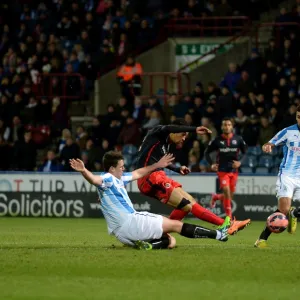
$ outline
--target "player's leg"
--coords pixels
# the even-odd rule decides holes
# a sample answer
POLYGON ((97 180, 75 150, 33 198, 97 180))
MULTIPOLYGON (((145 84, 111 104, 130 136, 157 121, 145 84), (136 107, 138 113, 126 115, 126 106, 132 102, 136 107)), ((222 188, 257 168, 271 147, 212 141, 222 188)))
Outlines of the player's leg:
MULTIPOLYGON (((293 183, 289 178, 284 176, 280 176, 277 180, 276 185, 276 193, 278 200, 278 208, 275 212, 280 212, 286 215, 288 215, 289 212, 291 207, 291 200, 293 196, 294 192, 294 188, 293 183)), ((264 229, 262 232, 259 237, 259 239, 255 242, 254 246, 258 248, 264 248, 268 245, 266 243, 268 239, 271 234, 271 232, 267 226, 266 225, 264 229)))
MULTIPOLYGON (((227 225, 223 226, 222 229, 213 230, 197 225, 186 223, 176 220, 171 220, 167 218, 163 217, 163 221, 162 225, 164 234, 165 233, 170 233, 175 232, 187 238, 204 238, 215 239, 223 242, 228 240, 228 230, 229 226, 227 225)), ((226 224, 228 224, 228 220, 225 220, 226 224)), ((226 219, 230 219, 227 216, 226 219)))
MULTIPOLYGON (((255 247, 261 248, 265 248, 267 246, 266 242, 272 233, 266 224, 265 227, 260 235, 258 240, 255 243, 255 247)), ((274 212, 280 212, 286 215, 288 214, 291 206, 291 198, 287 197, 281 197, 279 200, 278 205, 278 209, 274 212)))
MULTIPOLYGON (((167 204, 171 206, 176 208, 176 214, 178 210, 183 210, 186 214, 190 212, 196 217, 200 219, 219 226, 223 224, 224 220, 216 215, 210 211, 206 209, 196 202, 194 198, 180 187, 175 187, 171 192, 168 198, 167 204)), ((172 218, 170 219, 176 219, 173 212, 170 217, 172 218)), ((177 220, 181 220, 183 218, 177 218, 177 220)))
MULTIPOLYGON (((212 193, 211 199, 210 202, 210 207, 213 208, 215 207, 216 203, 216 201, 223 201, 224 199, 224 191, 221 192, 223 193, 212 193)), ((218 172, 217 174, 220 185, 221 186, 222 179, 226 173, 222 172, 218 172)))
POLYGON ((171 249, 175 248, 176 244, 176 239, 172 236, 170 234, 166 234, 164 233, 161 238, 157 239, 154 239, 145 241, 139 240, 135 242, 135 248, 139 249, 140 250, 156 250, 167 249, 171 249))

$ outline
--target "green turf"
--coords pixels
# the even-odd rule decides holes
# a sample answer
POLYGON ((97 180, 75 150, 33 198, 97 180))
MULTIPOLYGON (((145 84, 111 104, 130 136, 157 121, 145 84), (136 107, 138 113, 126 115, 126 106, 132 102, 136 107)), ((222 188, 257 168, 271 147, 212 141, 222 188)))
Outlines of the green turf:
POLYGON ((40 219, 0 218, 0 299, 43 299, 152 299, 182 299, 186 300, 197 299, 255 299, 299 299, 299 289, 300 269, 299 258, 300 250, 299 235, 292 236, 285 232, 270 238, 270 249, 256 249, 252 246, 264 223, 255 223, 225 243, 214 241, 185 239, 177 236, 178 248, 174 250, 150 251, 139 251, 124 247, 106 233, 106 227, 103 220, 89 219, 40 219))

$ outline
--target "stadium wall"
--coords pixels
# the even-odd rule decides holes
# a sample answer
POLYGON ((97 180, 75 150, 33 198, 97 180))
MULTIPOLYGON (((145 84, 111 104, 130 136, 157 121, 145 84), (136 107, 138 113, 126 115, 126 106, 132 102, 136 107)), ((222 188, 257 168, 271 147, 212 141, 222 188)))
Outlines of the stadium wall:
MULTIPOLYGON (((0 216, 23 217, 53 217, 82 218, 86 217, 91 218, 102 217, 97 199, 96 188, 88 183, 79 175, 72 173, 55 174, 35 173, 2 173, 0 176, 0 216)), ((238 182, 236 195, 233 201, 233 214, 238 218, 250 218, 254 220, 265 220, 267 216, 276 210, 277 205, 277 201, 275 197, 275 190, 276 176, 251 176, 241 175, 238 182)), ((198 202, 208 209, 211 193, 218 191, 218 183, 215 175, 193 175, 185 177, 174 175, 173 179, 179 181, 187 192, 191 193, 198 202)), ((135 182, 128 185, 128 191, 131 199, 136 210, 141 211, 149 211, 159 214, 168 215, 172 209, 155 200, 146 197, 140 194, 135 182)), ((223 207, 219 204, 213 210, 217 215, 224 216, 223 207)))

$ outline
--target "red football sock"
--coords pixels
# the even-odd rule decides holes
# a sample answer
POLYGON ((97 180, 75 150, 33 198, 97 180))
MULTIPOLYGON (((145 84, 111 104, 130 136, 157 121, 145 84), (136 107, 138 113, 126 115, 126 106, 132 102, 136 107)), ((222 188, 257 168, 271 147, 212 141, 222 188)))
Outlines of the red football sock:
POLYGON ((174 209, 171 213, 169 217, 169 219, 177 220, 181 221, 189 212, 184 211, 179 209, 174 209))
POLYGON ((231 203, 231 199, 224 199, 223 202, 223 207, 226 214, 228 216, 232 219, 232 210, 231 203))
POLYGON ((201 206, 197 203, 195 203, 192 207, 191 213, 196 217, 200 219, 216 225, 222 225, 224 221, 223 219, 215 215, 215 214, 201 206))
POLYGON ((223 201, 224 199, 224 195, 222 194, 214 194, 213 197, 213 201, 217 201, 218 200, 223 201))

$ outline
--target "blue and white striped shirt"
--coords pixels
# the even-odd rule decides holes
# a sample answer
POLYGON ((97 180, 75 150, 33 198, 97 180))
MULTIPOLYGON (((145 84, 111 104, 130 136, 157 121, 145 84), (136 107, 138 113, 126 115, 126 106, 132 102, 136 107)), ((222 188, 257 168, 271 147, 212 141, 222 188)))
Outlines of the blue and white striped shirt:
POLYGON ((269 142, 276 146, 283 145, 283 158, 279 168, 279 174, 286 175, 290 177, 296 178, 300 178, 300 131, 297 124, 296 124, 289 127, 285 128, 276 134, 269 142))
POLYGON ((135 213, 135 210, 126 190, 125 186, 132 180, 132 173, 124 173, 121 179, 116 178, 116 177, 109 173, 105 173, 101 175, 102 179, 102 185, 97 187, 98 194, 100 198, 100 207, 106 220, 109 234, 110 234, 115 230, 123 225, 128 219, 128 215, 135 213))

